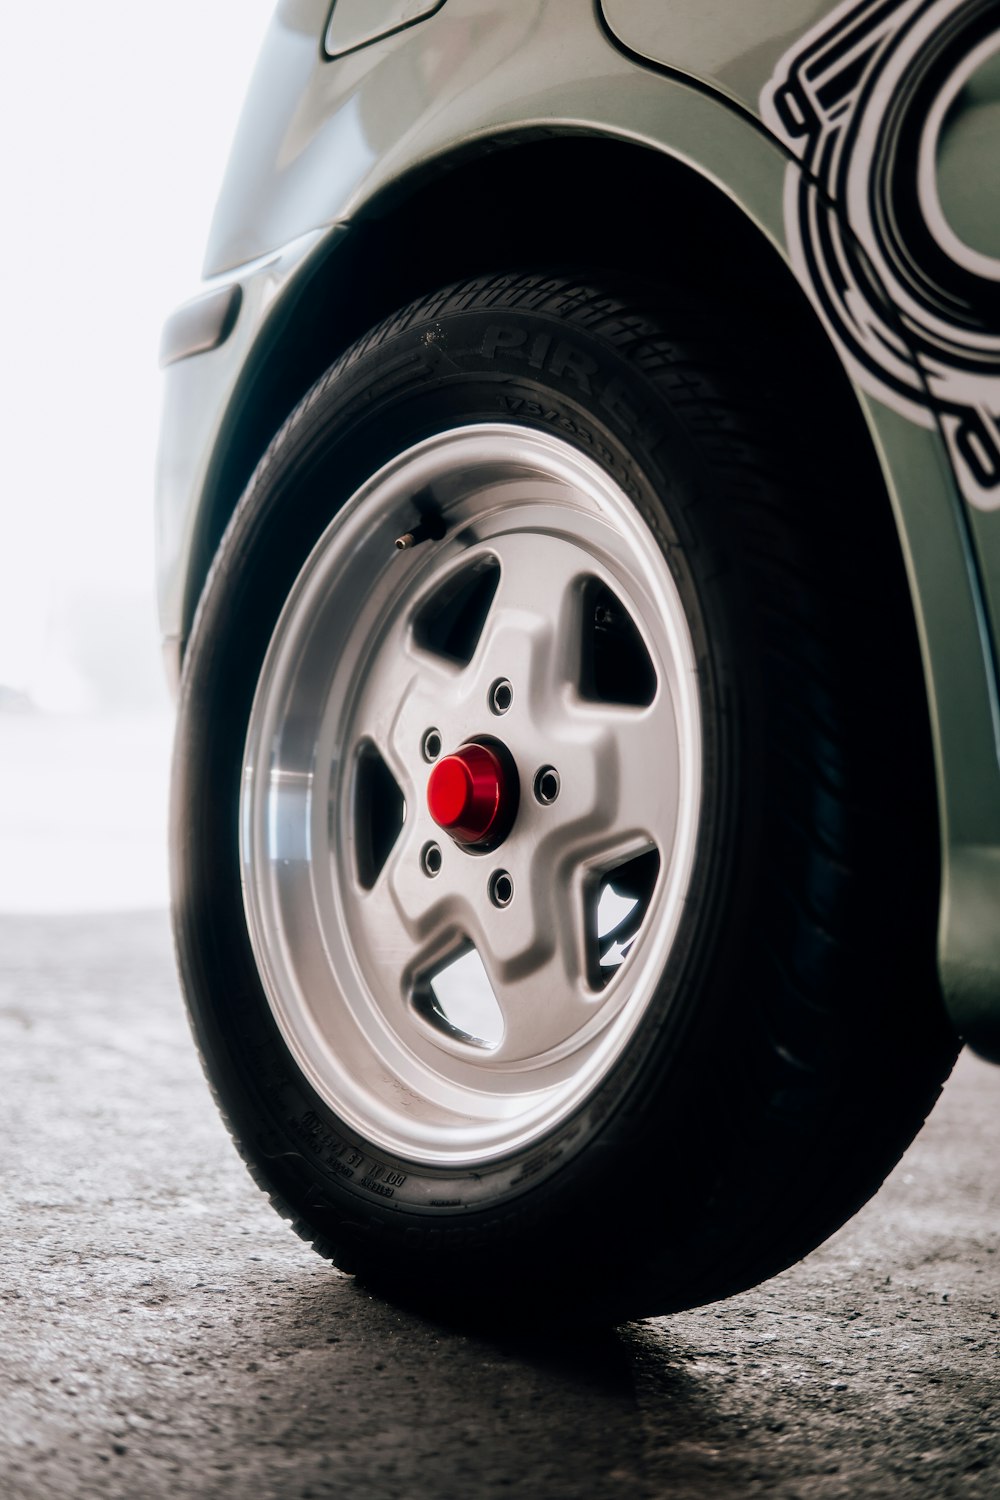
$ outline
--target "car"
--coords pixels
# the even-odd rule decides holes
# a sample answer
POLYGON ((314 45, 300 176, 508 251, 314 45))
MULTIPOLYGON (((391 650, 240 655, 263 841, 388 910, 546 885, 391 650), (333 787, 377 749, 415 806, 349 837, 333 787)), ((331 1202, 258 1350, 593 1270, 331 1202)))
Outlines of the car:
POLYGON ((1000 1061, 1000 205, 990 187, 1000 146, 1000 15, 979 0, 795 0, 730 8, 609 0, 280 0, 253 78, 211 230, 201 290, 166 322, 157 511, 160 611, 169 673, 180 689, 171 814, 172 899, 180 975, 209 1080, 242 1155, 277 1209, 323 1254, 383 1292, 462 1315, 630 1318, 690 1307, 740 1291, 803 1257, 873 1194, 928 1115, 963 1039, 1000 1061))

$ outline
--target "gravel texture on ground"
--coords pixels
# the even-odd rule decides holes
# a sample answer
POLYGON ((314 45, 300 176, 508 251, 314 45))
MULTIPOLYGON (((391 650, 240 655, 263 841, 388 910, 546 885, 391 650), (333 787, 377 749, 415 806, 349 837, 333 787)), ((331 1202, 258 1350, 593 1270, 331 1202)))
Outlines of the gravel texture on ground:
POLYGON ((0 1492, 6 1500, 213 1497, 401 1497, 691 1497, 993 1497, 999 1493, 1000 1071, 964 1055, 930 1123, 875 1201, 821 1250, 771 1283, 720 1305, 601 1333, 492 1337, 443 1327, 381 1302, 324 1263, 288 1230, 247 1178, 210 1100, 182 1014, 164 913, 84 917, 0 918, 0 1117, 5 1145, 0 1254, 0 1492))

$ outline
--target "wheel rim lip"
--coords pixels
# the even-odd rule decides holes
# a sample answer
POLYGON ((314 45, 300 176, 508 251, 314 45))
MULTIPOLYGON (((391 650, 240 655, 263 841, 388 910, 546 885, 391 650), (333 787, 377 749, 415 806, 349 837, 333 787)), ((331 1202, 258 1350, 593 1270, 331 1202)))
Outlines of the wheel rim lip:
MULTIPOLYGON (((319 1097, 358 1136, 401 1160, 429 1167, 474 1165, 532 1146, 580 1106, 619 1059, 644 1014, 673 946, 692 870, 701 801, 701 722, 695 656, 685 612, 665 558, 633 505, 610 477, 585 454, 549 434, 506 424, 478 424, 449 430, 417 444, 380 469, 338 512, 310 553, 281 611, 261 670, 248 725, 240 797, 240 852, 244 907, 250 939, 269 1008, 293 1057, 319 1097), (461 521, 479 493, 474 476, 530 473, 563 488, 564 525, 577 509, 618 538, 620 556, 629 556, 646 593, 660 604, 657 671, 670 676, 681 740, 677 825, 669 860, 664 862, 635 951, 603 992, 597 1020, 558 1057, 518 1068, 518 1087, 500 1087, 458 1048, 434 1039, 454 1070, 436 1080, 423 1055, 407 1056, 417 1042, 394 1034, 374 996, 369 954, 359 952, 341 841, 322 864, 310 846, 323 778, 303 789, 300 824, 276 835, 267 801, 273 780, 287 705, 303 685, 303 662, 312 662, 319 625, 312 609, 344 578, 345 558, 384 556, 393 567, 424 568, 418 555, 392 552, 406 498, 419 486, 458 470, 469 476, 450 506, 461 521), (316 954, 322 951, 337 995, 337 1025, 352 1037, 345 1063, 332 1041, 328 994, 315 1000, 316 954), (310 927, 311 970, 296 953, 303 923, 310 927), (415 1097, 426 1114, 416 1126, 407 1111, 415 1097)), ((383 640, 371 635, 357 644, 359 673, 378 656, 383 640)), ((340 662, 332 668, 318 717, 330 717, 340 662)), ((490 517, 478 516, 473 545, 490 545, 490 517)), ((342 809, 346 771, 341 764, 330 799, 342 809)), ((349 717, 361 691, 357 683, 337 703, 349 717)), ((371 587, 377 595, 386 575, 383 566, 371 587)), ((456 561, 447 555, 437 571, 444 574, 456 561)))

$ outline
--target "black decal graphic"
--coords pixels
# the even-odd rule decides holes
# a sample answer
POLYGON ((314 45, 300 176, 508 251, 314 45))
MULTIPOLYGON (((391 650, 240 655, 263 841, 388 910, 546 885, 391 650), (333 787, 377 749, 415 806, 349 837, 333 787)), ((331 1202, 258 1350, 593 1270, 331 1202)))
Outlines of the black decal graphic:
MULTIPOLYGON (((863 387, 923 427, 940 422, 964 495, 972 504, 990 509, 1000 506, 1000 261, 967 246, 955 234, 942 211, 938 187, 938 141, 950 112, 961 108, 962 91, 975 72, 1000 52, 999 0, 847 0, 785 55, 760 101, 766 123, 799 158, 804 171, 789 167, 784 214, 792 257, 827 326, 863 387)), ((1000 164, 992 163, 993 181, 981 183, 996 205, 1000 164)))

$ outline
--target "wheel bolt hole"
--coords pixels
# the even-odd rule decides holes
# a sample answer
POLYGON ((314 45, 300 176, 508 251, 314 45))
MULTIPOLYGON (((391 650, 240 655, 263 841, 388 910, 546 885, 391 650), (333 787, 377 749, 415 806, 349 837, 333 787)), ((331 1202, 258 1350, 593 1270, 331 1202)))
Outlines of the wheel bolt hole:
POLYGON ((442 852, 440 846, 433 841, 426 844, 421 851, 421 865, 425 874, 430 877, 434 877, 440 872, 442 865, 442 852))
POLYGON ((426 731, 422 743, 422 753, 425 760, 429 763, 437 760, 441 753, 442 745, 440 733, 435 727, 426 731))
POLYGON ((561 782, 558 771, 553 766, 544 766, 536 772, 533 785, 534 794, 538 802, 544 805, 548 805, 555 801, 559 794, 561 782))
POLYGON ((511 706, 513 699, 513 687, 509 680, 502 678, 496 680, 492 685, 489 691, 489 705, 492 712, 497 715, 504 715, 511 706))
POLYGON ((491 875, 488 888, 490 899, 494 905, 500 908, 505 907, 510 904, 514 893, 514 887, 512 878, 506 870, 497 870, 491 875))

